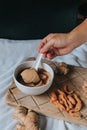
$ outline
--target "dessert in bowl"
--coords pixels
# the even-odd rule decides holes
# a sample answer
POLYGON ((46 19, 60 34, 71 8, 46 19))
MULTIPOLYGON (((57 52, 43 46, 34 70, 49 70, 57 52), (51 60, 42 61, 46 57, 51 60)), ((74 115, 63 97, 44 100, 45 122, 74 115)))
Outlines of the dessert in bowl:
POLYGON ((37 72, 33 67, 32 69, 32 65, 33 65, 35 61, 27 61, 23 63, 22 63, 16 67, 15 71, 14 69, 13 78, 15 83, 19 90, 26 94, 33 95, 39 95, 45 92, 51 87, 53 80, 54 76, 54 72, 52 68, 47 64, 46 63, 42 63, 42 68, 39 68, 37 72))

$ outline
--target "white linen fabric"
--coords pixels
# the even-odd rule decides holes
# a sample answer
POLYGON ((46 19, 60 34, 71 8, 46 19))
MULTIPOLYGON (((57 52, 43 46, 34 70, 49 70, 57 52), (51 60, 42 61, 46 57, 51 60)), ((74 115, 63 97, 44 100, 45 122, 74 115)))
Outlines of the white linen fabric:
MULTIPOLYGON (((13 72, 16 66, 20 63, 25 59, 28 57, 32 57, 37 55, 37 51, 40 40, 16 40, 0 39, 0 130, 14 130, 16 129, 16 125, 17 121, 12 118, 13 113, 14 109, 6 104, 5 99, 6 93, 9 88, 9 87, 12 82, 13 78, 12 79, 13 72)), ((53 119, 48 117, 42 116, 40 116, 40 120, 41 130, 77 130, 87 130, 87 127, 67 122, 66 122, 62 120, 53 119)), ((59 56, 52 60, 55 61, 62 62, 62 61, 69 64, 78 66, 87 67, 87 43, 85 43, 85 44, 76 49, 71 53, 67 55, 63 56, 59 56)))

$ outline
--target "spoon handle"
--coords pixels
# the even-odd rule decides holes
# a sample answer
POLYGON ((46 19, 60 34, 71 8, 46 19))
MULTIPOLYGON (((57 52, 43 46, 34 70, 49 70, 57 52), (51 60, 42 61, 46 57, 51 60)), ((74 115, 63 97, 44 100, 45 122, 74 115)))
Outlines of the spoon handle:
POLYGON ((37 70, 38 70, 39 65, 41 61, 43 54, 39 53, 36 59, 35 63, 33 67, 37 70))

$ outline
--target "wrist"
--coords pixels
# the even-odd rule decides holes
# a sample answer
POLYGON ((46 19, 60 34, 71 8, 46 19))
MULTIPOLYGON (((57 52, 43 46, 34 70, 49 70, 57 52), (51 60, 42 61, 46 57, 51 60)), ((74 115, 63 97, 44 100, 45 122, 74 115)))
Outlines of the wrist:
POLYGON ((75 29, 73 30, 72 31, 68 33, 68 41, 70 45, 71 47, 72 45, 72 49, 74 49, 78 47, 84 43, 85 41, 84 37, 82 36, 81 32, 78 31, 80 30, 75 29))
POLYGON ((76 44, 76 46, 79 46, 87 41, 87 19, 79 25, 70 32, 69 33, 69 42, 73 44, 76 44))
POLYGON ((70 47, 72 51, 73 50, 82 44, 82 43, 79 38, 79 35, 75 32, 77 31, 72 31, 68 33, 67 36, 67 43, 70 47))

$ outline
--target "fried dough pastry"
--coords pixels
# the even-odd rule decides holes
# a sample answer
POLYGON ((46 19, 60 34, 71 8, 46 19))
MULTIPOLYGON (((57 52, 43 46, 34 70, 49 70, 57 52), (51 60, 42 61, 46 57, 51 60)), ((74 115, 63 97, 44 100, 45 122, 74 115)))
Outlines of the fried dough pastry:
POLYGON ((57 108, 61 110, 66 111, 64 106, 62 105, 58 99, 58 98, 55 92, 52 92, 51 94, 51 98, 50 102, 54 104, 54 106, 55 104, 57 108))
POLYGON ((76 117, 80 118, 81 116, 80 111, 82 107, 82 102, 80 98, 78 97, 76 93, 72 91, 68 91, 67 87, 64 86, 64 91, 63 91, 59 89, 55 91, 57 92, 52 92, 51 94, 51 98, 50 99, 51 103, 53 103, 56 107, 62 111, 63 111, 67 112, 70 116, 75 117, 76 117))
POLYGON ((65 93, 68 94, 72 94, 73 93, 73 89, 72 91, 68 91, 68 88, 65 84, 63 88, 65 93))

